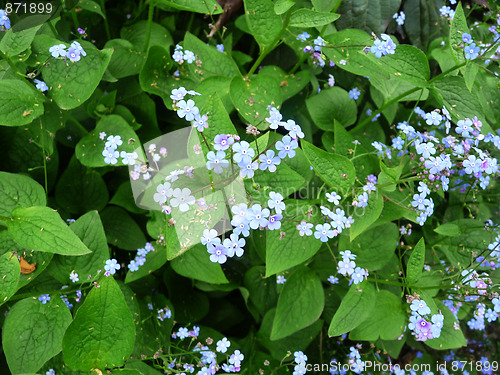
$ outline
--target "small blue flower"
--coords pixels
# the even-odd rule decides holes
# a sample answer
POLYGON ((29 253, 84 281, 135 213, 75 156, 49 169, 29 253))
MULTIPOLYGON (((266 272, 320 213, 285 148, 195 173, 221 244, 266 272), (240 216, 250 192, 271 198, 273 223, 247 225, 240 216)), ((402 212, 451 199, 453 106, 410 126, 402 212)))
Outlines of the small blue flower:
POLYGON ((361 93, 358 88, 354 88, 349 91, 349 97, 352 99, 357 100, 359 97, 361 93))
POLYGON ((334 285, 334 284, 338 284, 339 283, 339 279, 336 277, 332 275, 330 277, 329 275, 328 282, 329 282, 334 285))
POLYGON ((219 134, 215 136, 214 141, 214 149, 220 151, 220 150, 224 151, 228 149, 234 142, 234 138, 225 134, 219 134))
POLYGON ((46 304, 47 302, 51 300, 51 298, 49 294, 43 294, 37 299, 43 303, 41 304, 46 304))
POLYGON ((102 154, 104 157, 104 161, 106 164, 110 164, 114 165, 118 162, 119 152, 112 148, 108 148, 104 150, 103 150, 102 154))
POLYGON ((223 339, 218 341, 217 344, 216 351, 222 353, 226 353, 227 349, 229 348, 231 344, 229 340, 225 337, 223 339))
POLYGON ((43 92, 48 90, 48 87, 45 82, 37 79, 34 79, 35 85, 36 83, 36 88, 43 92))
POLYGON ((224 52, 224 45, 222 44, 217 44, 216 49, 220 52, 222 52, 220 53, 224 52))
POLYGON ((411 310, 416 312, 421 315, 421 316, 426 315, 431 313, 431 311, 427 304, 424 300, 414 299, 411 304, 410 307, 411 310))
POLYGON ((73 47, 70 47, 67 52, 67 55, 66 55, 69 59, 69 60, 73 62, 77 62, 81 59, 81 55, 79 51, 73 47))
POLYGON ((397 24, 400 26, 404 25, 405 18, 405 14, 402 10, 398 15, 397 11, 393 16, 393 19, 395 19, 397 24))
POLYGON ((185 51, 183 57, 183 59, 187 61, 189 65, 190 64, 193 63, 196 59, 195 55, 192 51, 186 50, 185 51))
POLYGON ((219 174, 223 173, 223 169, 229 167, 229 161, 225 159, 226 155, 224 151, 217 151, 217 153, 213 152, 215 151, 211 151, 207 153, 207 157, 208 161, 207 160, 206 165, 207 169, 212 170, 217 174, 219 174))
POLYGON ((72 42, 70 47, 71 47, 78 51, 80 55, 85 56, 87 55, 83 48, 80 44, 79 42, 75 41, 73 42, 72 42))
POLYGON ((279 152, 278 151, 278 156, 282 159, 284 159, 287 155, 290 159, 291 158, 295 157, 296 154, 295 149, 298 148, 298 142, 287 135, 282 138, 282 140, 277 142, 276 144, 276 148, 279 152))
POLYGON ((282 275, 278 275, 277 278, 276 282, 278 283, 276 284, 284 284, 286 281, 285 277, 282 275))
POLYGON ((7 14, 4 10, 0 9, 0 29, 4 28, 7 30, 11 28, 11 24, 10 20, 7 15, 7 14))
POLYGON ((299 34, 296 39, 299 40, 306 41, 310 36, 310 34, 306 32, 302 32, 304 33, 299 34))
POLYGON ((254 229, 258 229, 259 227, 266 228, 269 222, 268 218, 270 214, 270 210, 266 208, 262 209, 261 204, 254 204, 248 211, 249 224, 250 228, 254 229))
POLYGON ((299 230, 299 235, 302 236, 307 235, 305 236, 310 236, 312 235, 312 231, 313 225, 314 224, 308 223, 304 220, 302 220, 301 223, 296 226, 296 229, 299 230))
POLYGON ((458 120, 457 125, 456 132, 464 137, 470 137, 472 132, 473 132, 472 122, 470 119, 466 118, 465 120, 458 120))
POLYGON ((324 224, 317 224, 315 228, 315 230, 316 230, 314 234, 315 238, 320 240, 322 242, 327 242, 327 241, 335 236, 335 233, 330 224, 326 223, 324 224))
POLYGON ((259 169, 259 166, 257 161, 253 161, 255 162, 247 163, 240 163, 237 165, 241 168, 240 172, 240 176, 243 178, 247 177, 248 178, 253 178, 255 171, 255 170, 259 169))
POLYGON ((273 191, 269 193, 268 207, 271 209, 275 209, 276 213, 281 213, 284 209, 285 211, 285 204, 283 201, 283 196, 279 193, 273 191))
POLYGON ((255 155, 255 150, 249 146, 251 145, 246 141, 242 141, 233 144, 232 147, 233 152, 234 152, 233 156, 233 160, 238 164, 243 163, 246 165, 251 163, 252 159, 255 155))
POLYGON ((178 109, 177 113, 180 118, 184 118, 184 116, 186 120, 190 122, 194 120, 196 115, 199 114, 199 109, 195 106, 195 102, 191 99, 190 99, 186 101, 185 100, 181 100, 177 103, 178 109))
POLYGON ((285 129, 289 131, 289 136, 293 139, 302 138, 300 139, 304 138, 304 134, 301 129, 300 125, 296 124, 294 120, 288 120, 284 125, 285 129))
POLYGON ((205 114, 200 116, 199 112, 198 114, 195 115, 195 118, 192 124, 199 132, 204 132, 202 131, 206 128, 208 128, 208 124, 207 119, 208 121, 208 116, 205 114))
POLYGON ((470 34, 466 33, 463 33, 462 36, 462 41, 467 44, 470 44, 472 42, 472 38, 470 34))
POLYGON ((465 54, 465 58, 468 59, 473 60, 477 58, 479 53, 480 49, 478 46, 477 48, 475 43, 470 43, 472 44, 468 45, 464 48, 465 54))
POLYGON ((392 140, 392 144, 393 148, 397 149, 398 150, 402 150, 403 147, 405 142, 404 141, 401 137, 398 136, 392 140))
POLYGON ((259 156, 259 160, 261 163, 259 167, 263 171, 267 169, 271 172, 275 172, 277 168, 276 166, 280 164, 281 163, 281 159, 277 156, 275 156, 275 152, 273 150, 269 150, 265 153, 267 154, 262 154, 259 156))
POLYGON ((67 56, 66 45, 62 44, 58 44, 49 48, 49 51, 53 57, 57 58, 58 57, 65 57, 67 56))
POLYGON ((284 217, 280 214, 274 214, 276 215, 271 215, 269 218, 267 229, 272 230, 277 230, 281 228, 281 221, 283 218, 284 217))
POLYGON ((216 263, 222 264, 226 262, 227 258, 227 250, 223 245, 219 243, 220 244, 211 244, 207 246, 207 250, 210 255, 210 261, 216 263))
POLYGON ((116 259, 107 259, 104 268, 106 272, 106 276, 112 275, 116 273, 116 271, 120 269, 122 267, 118 263, 116 259))

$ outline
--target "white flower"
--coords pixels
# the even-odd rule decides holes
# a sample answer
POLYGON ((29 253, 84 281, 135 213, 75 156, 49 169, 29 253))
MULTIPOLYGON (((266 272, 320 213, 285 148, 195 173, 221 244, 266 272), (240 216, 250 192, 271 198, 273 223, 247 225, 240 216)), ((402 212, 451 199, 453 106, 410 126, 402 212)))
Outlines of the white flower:
POLYGON ((180 212, 185 212, 189 210, 189 205, 191 205, 195 203, 195 197, 191 195, 191 190, 188 188, 184 188, 181 190, 180 188, 176 188, 173 192, 173 196, 170 202, 171 206, 174 207, 179 207, 180 212))
POLYGON ((159 184, 157 187, 157 191, 158 192, 153 195, 153 200, 161 205, 162 205, 167 201, 168 200, 166 199, 171 197, 173 193, 173 188, 172 190, 171 185, 168 181, 163 184, 159 184))

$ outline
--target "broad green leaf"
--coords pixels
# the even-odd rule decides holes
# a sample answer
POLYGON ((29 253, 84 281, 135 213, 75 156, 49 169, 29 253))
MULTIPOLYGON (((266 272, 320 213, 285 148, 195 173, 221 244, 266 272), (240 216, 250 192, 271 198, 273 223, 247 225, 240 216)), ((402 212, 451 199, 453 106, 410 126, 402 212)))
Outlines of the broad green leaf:
POLYGON ((138 207, 135 202, 131 185, 130 181, 126 181, 120 185, 118 189, 114 195, 109 202, 109 204, 115 205, 125 209, 131 213, 140 214, 145 213, 146 211, 138 207))
POLYGON ((319 319, 310 325, 284 338, 276 340, 271 340, 270 335, 276 314, 276 309, 274 308, 268 310, 263 319, 259 329, 256 335, 258 342, 268 350, 273 358, 279 361, 283 359, 288 353, 302 350, 304 351, 318 335, 323 325, 324 321, 319 319))
MULTIPOLYGON (((430 347, 437 350, 443 350, 454 349, 467 346, 467 342, 461 329, 455 329, 454 324, 458 323, 455 317, 451 311, 442 302, 438 300, 434 300, 436 307, 440 310, 444 317, 443 327, 439 338, 435 338, 431 340, 427 340, 425 343, 430 347)), ((434 315, 438 311, 432 311, 432 306, 431 311, 434 315)), ((428 302, 428 299, 425 300, 428 302)))
MULTIPOLYGON (((54 254, 45 252, 29 250, 25 250, 18 251, 18 256, 22 256, 26 262, 30 264, 31 266, 35 266, 37 268, 31 273, 25 274, 21 274, 19 280, 17 287, 18 290, 24 287, 29 284, 41 274, 48 266, 53 258, 54 254)), ((7 234, 9 234, 9 239, 13 241, 9 233, 6 231, 7 234)))
POLYGON ((350 250, 357 255, 356 264, 362 268, 366 268, 370 271, 381 269, 391 260, 397 245, 398 237, 398 227, 393 223, 386 223, 370 229, 363 232, 353 240, 349 241, 348 236, 343 234, 340 238, 339 247, 340 250, 350 250))
POLYGON ((319 12, 308 9, 299 9, 291 14, 289 26, 302 28, 311 27, 317 27, 329 24, 333 22, 341 16, 338 14, 323 12, 319 12))
POLYGON ((120 289, 113 277, 103 277, 99 282, 100 287, 94 287, 87 296, 84 303, 78 310, 73 321, 67 330, 63 340, 63 353, 65 363, 73 370, 89 371, 94 368, 109 368, 122 366, 132 351, 135 339, 135 330, 133 318, 120 289))
POLYGON ((406 279, 408 284, 413 284, 418 281, 421 275, 424 264, 425 258, 425 243, 424 238, 421 238, 413 250, 408 261, 406 272, 406 279))
POLYGON ((475 63, 469 61, 467 65, 463 68, 463 73, 466 86, 470 92, 471 92, 474 85, 476 76, 479 70, 479 66, 475 63))
POLYGON ((287 12, 289 9, 295 5, 295 1, 291 0, 277 0, 274 4, 274 10, 276 14, 280 15, 287 12))
POLYGON ((208 127, 203 133, 209 142, 211 143, 217 134, 238 134, 217 92, 208 96, 206 104, 200 108, 200 113, 208 113, 208 127))
POLYGON ((146 60, 146 56, 141 50, 137 50, 130 41, 122 39, 112 39, 105 43, 104 49, 114 50, 108 66, 108 72, 114 77, 118 79, 138 74, 141 70, 146 60))
POLYGON ((304 328, 309 326, 318 320, 324 307, 324 294, 320 279, 314 272, 307 268, 303 267, 294 271, 288 278, 281 292, 279 297, 270 337, 274 341, 288 336, 304 328))
POLYGON ((340 5, 340 2, 337 0, 312 0, 311 2, 315 10, 319 12, 331 12, 332 10, 340 5))
POLYGON ((88 282, 91 275, 93 280, 98 274, 98 270, 102 270, 107 259, 109 259, 109 251, 104 230, 99 215, 96 211, 91 211, 77 219, 75 222, 70 225, 70 228, 93 253, 76 257, 55 255, 50 264, 47 270, 54 278, 64 284, 69 282, 69 275, 73 271, 79 275, 80 283, 88 282))
POLYGON ((455 10, 455 13, 451 24, 449 37, 450 41, 450 48, 455 60, 457 65, 465 62, 464 50, 459 46, 464 44, 462 38, 462 33, 470 33, 465 16, 461 2, 459 2, 455 10))
POLYGON ((67 110, 75 108, 84 103, 92 94, 98 85, 110 61, 113 52, 109 49, 105 49, 100 51, 92 44, 81 40, 81 44, 88 56, 81 56, 80 62, 72 62, 68 59, 54 59, 50 60, 50 64, 44 67, 42 74, 44 80, 49 88, 48 93, 60 108, 67 110))
POLYGON ((196 97, 196 103, 199 109, 204 107, 208 101, 210 96, 217 94, 220 98, 226 109, 228 113, 231 113, 234 107, 229 94, 230 90, 230 85, 232 78, 227 76, 213 76, 202 80, 196 87, 195 91, 202 95, 196 97))
POLYGON ((274 10, 274 3, 270 0, 244 0, 245 13, 247 22, 252 34, 259 45, 261 50, 267 50, 273 47, 273 44, 281 31, 282 27, 282 22, 280 16, 277 15, 274 10))
POLYGON ((341 335, 350 331, 362 324, 370 315, 375 307, 376 301, 376 292, 374 286, 368 282, 365 281, 357 285, 353 284, 343 299, 330 324, 328 331, 328 335, 332 337, 341 335))
POLYGON ((321 92, 306 99, 306 104, 308 111, 315 123, 320 129, 325 130, 333 131, 334 125, 334 120, 338 121, 345 127, 349 126, 355 123, 357 116, 357 109, 355 101, 349 97, 349 94, 343 89, 339 87, 332 87, 321 92))
POLYGON ((178 257, 172 260, 170 264, 174 271, 185 277, 203 281, 212 284, 225 284, 229 282, 221 268, 220 264, 211 262, 206 247, 200 244, 197 244, 178 257))
POLYGON ((42 206, 46 205, 46 196, 43 187, 37 182, 31 178, 25 175, 5 172, 0 172, 0 215, 9 217, 13 209, 17 207, 21 207, 42 206))
MULTIPOLYGON (((75 154, 78 159, 84 166, 91 167, 98 167, 109 166, 104 161, 103 151, 105 146, 106 139, 100 139, 99 133, 103 132, 109 135, 120 135, 123 142, 123 144, 116 149, 120 152, 124 151, 128 153, 134 152, 137 147, 134 143, 139 141, 138 137, 131 127, 121 116, 115 115, 109 115, 101 118, 97 124, 96 128, 89 135, 82 138, 76 146, 75 154), (130 139, 136 140, 129 143, 130 139)), ((121 157, 118 161, 117 166, 123 165, 121 157)))
MULTIPOLYGON (((391 100, 414 88, 415 86, 409 82, 405 81, 394 75, 390 75, 387 77, 382 77, 375 75, 370 78, 370 82, 374 88, 376 88, 382 95, 384 99, 383 103, 376 103, 379 107, 386 102, 391 100)), ((422 101, 427 100, 429 93, 429 89, 421 89, 407 96, 400 98, 398 102, 409 101, 422 101)), ((372 86, 369 91, 372 92, 372 86)))
POLYGON ((132 361, 127 361, 126 368, 129 369, 134 369, 140 371, 140 374, 145 375, 161 375, 161 372, 160 372, 149 366, 147 364, 140 360, 130 360, 132 361))
MULTIPOLYGON (((129 41, 132 43, 137 51, 143 51, 145 46, 146 36, 148 28, 148 22, 145 20, 141 20, 121 29, 120 33, 120 37, 129 41)), ((173 40, 168 30, 163 26, 157 23, 153 22, 151 24, 151 30, 149 42, 149 49, 153 46, 160 46, 167 50, 173 44, 173 40)))
POLYGON ((146 92, 161 96, 165 101, 170 95, 170 93, 173 88, 167 76, 170 70, 173 65, 173 61, 167 51, 162 46, 152 46, 148 52, 147 59, 143 66, 142 70, 140 72, 139 79, 142 89, 146 92))
MULTIPOLYGON (((296 228, 297 222, 284 220, 280 230, 268 231, 266 235, 266 277, 270 276, 293 267, 309 259, 321 248, 321 241, 312 241, 308 236, 300 236, 299 232, 296 228), (286 234, 282 239, 280 232, 285 232, 286 234)), ((292 217, 305 217, 306 213, 312 208, 317 208, 312 205, 303 204, 298 200, 291 199, 286 201, 287 208, 286 212, 292 217)), ((307 219, 313 222, 320 217, 307 219)))
POLYGON ((28 83, 18 79, 3 79, 0 88, 0 125, 9 126, 18 126, 28 124, 43 114, 44 110, 43 103, 45 99, 42 93, 37 93, 33 85, 31 88, 28 83))
POLYGON ((308 85, 309 81, 310 75, 309 71, 305 70, 301 71, 296 74, 291 74, 289 75, 283 70, 277 66, 269 65, 262 68, 259 72, 259 76, 268 75, 279 81, 282 93, 282 98, 283 102, 293 97, 297 94, 308 85))
POLYGON ((433 230, 437 233, 444 236, 455 237, 460 235, 461 233, 460 228, 457 224, 453 223, 445 223, 441 225, 440 225, 436 228, 433 230))
POLYGON ((138 268, 140 269, 134 272, 128 271, 126 277, 125 282, 130 283, 140 279, 149 275, 153 272, 161 268, 168 261, 167 254, 166 246, 154 245, 155 251, 149 252, 146 256, 146 261, 144 265, 138 268))
POLYGON ((93 13, 99 14, 102 18, 106 19, 106 18, 99 4, 98 5, 95 1, 89 0, 79 0, 79 1, 77 6, 83 9, 93 13))
POLYGON ((14 56, 19 54, 29 48, 36 34, 42 25, 30 28, 15 32, 13 29, 9 29, 2 38, 0 42, 0 50, 4 53, 9 56, 14 56))
POLYGON ((194 73, 195 78, 200 75, 198 71, 203 71, 203 78, 206 78, 214 76, 226 76, 230 77, 239 75, 239 69, 232 59, 225 53, 221 53, 213 46, 209 46, 192 34, 187 32, 184 41, 184 48, 188 50, 193 51, 201 62, 201 66, 197 68, 196 64, 189 64, 189 69, 194 73))
POLYGON ((336 24, 337 28, 340 30, 348 28, 360 28, 369 33, 374 32, 379 35, 386 30, 388 22, 393 20, 392 19, 393 14, 399 10, 401 4, 401 0, 365 0, 361 1, 357 0, 343 0, 337 11, 342 16, 336 24))
POLYGON ((327 152, 303 140, 301 142, 304 153, 310 164, 321 179, 335 189, 342 197, 354 185, 355 175, 355 170, 351 161, 345 157, 327 152))
POLYGON ((459 76, 448 76, 436 81, 431 89, 431 91, 437 99, 440 105, 445 105, 454 121, 461 120, 468 118, 473 118, 476 116, 486 125, 484 115, 476 92, 471 92, 468 90, 463 77, 459 76))
POLYGON ((100 174, 94 170, 88 170, 73 156, 66 170, 60 178, 56 186, 56 200, 60 207, 70 214, 81 214, 91 210, 102 210, 108 201, 109 197, 108 191, 105 183, 100 174))
MULTIPOLYGON (((248 289, 250 299, 256 307, 260 314, 264 315, 267 311, 275 306, 278 298, 276 283, 274 278, 265 278, 265 266, 255 266, 245 271, 244 282, 244 286, 248 289)), ((269 327, 270 332, 271 327, 269 327)))
POLYGON ((409 16, 405 18, 404 30, 409 37, 413 45, 426 51, 430 40, 440 34, 438 28, 435 27, 435 24, 440 18, 439 8, 444 4, 439 0, 407 0, 403 2, 403 12, 409 16))
POLYGON ((246 80, 238 76, 233 78, 230 87, 230 92, 231 100, 241 116, 248 122, 263 130, 267 129, 269 125, 265 120, 269 115, 267 108, 270 105, 277 107, 282 104, 282 96, 279 82, 275 79, 266 75, 262 76, 258 75, 246 80))
POLYGON ((64 334, 72 319, 70 311, 58 295, 52 295, 50 301, 44 304, 35 297, 23 299, 14 305, 5 319, 2 332, 2 345, 10 371, 14 374, 20 374, 37 373, 46 362, 61 351, 64 334))
POLYGON ((400 297, 386 290, 379 290, 374 297, 376 300, 375 306, 370 315, 363 322, 350 332, 349 339, 357 341, 361 340, 366 341, 374 341, 380 338, 383 340, 396 340, 404 331, 407 318, 407 314, 403 307, 402 301, 400 297))
POLYGON ((378 219, 382 211, 384 203, 382 194, 378 190, 369 194, 368 203, 366 207, 362 208, 356 207, 355 211, 353 215, 354 219, 354 223, 351 225, 350 232, 350 237, 351 241, 353 240, 373 223, 378 219))
POLYGON ((12 212, 12 219, 6 223, 10 233, 14 239, 20 246, 38 251, 42 251, 64 255, 81 255, 90 253, 90 251, 70 229, 57 212, 48 207, 35 206, 27 208, 17 207, 12 212))
POLYGON ((10 252, 8 252, 0 256, 0 306, 4 303, 16 292, 19 280, 20 272, 20 265, 17 256, 10 252))
POLYGON ((165 5, 176 9, 203 14, 209 14, 214 15, 222 13, 222 9, 220 5, 214 0, 159 0, 159 5, 165 5))
POLYGON ((108 243, 110 244, 126 250, 136 250, 145 246, 146 242, 146 239, 142 230, 132 217, 125 211, 118 207, 108 206, 101 214, 101 219, 103 223, 108 243))

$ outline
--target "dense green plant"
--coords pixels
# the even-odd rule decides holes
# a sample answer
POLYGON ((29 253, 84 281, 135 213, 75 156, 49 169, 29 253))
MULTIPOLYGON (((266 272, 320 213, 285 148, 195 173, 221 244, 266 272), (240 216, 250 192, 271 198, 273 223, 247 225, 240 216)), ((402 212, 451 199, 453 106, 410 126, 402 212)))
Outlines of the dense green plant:
POLYGON ((130 374, 242 372, 248 374, 362 373, 493 374, 498 372, 499 262, 500 253, 498 164, 500 98, 498 72, 500 17, 495 2, 466 3, 407 0, 311 0, 252 0, 217 2, 213 0, 63 1, 8 2, 0 12, 0 176, 0 318, 2 333, 0 368, 15 374, 125 373, 130 374))

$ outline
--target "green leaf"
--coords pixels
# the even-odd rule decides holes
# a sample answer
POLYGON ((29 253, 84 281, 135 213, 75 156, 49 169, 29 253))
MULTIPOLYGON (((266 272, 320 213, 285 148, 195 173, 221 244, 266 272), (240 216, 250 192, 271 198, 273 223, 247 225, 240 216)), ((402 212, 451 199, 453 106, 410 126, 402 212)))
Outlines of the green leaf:
POLYGON ((309 27, 317 27, 329 24, 333 22, 341 16, 338 14, 323 12, 318 12, 308 9, 299 9, 291 14, 289 26, 302 28, 309 27))
POLYGON ((277 15, 274 10, 274 3, 270 0, 244 0, 246 19, 252 34, 259 45, 261 50, 266 50, 272 47, 273 43, 281 31, 282 23, 280 16, 277 15))
POLYGON ((220 5, 214 0, 159 0, 159 4, 181 10, 198 13, 205 14, 209 14, 214 15, 222 13, 222 9, 220 5))
POLYGON ((370 315, 375 307, 376 301, 376 292, 374 286, 368 282, 365 281, 357 285, 353 284, 343 299, 330 324, 328 331, 328 335, 331 337, 341 335, 350 331, 362 324, 370 315))
POLYGON ((287 11, 295 5, 295 2, 292 0, 277 0, 274 4, 274 10, 276 14, 280 15, 287 12, 287 11))
MULTIPOLYGON (((270 276, 293 267, 309 259, 321 248, 321 241, 311 241, 309 237, 305 236, 300 236, 299 232, 296 228, 297 223, 293 221, 283 221, 280 230, 268 231, 266 235, 266 277, 270 276), (280 232, 287 233, 282 239, 280 232)), ((312 205, 303 204, 298 200, 286 200, 287 209, 287 213, 292 216, 304 217, 310 208, 317 208, 312 205)), ((313 217, 309 220, 314 221, 313 217)))
POLYGON ((318 276, 308 268, 303 267, 296 270, 290 275, 281 292, 279 297, 272 329, 270 336, 271 340, 278 340, 288 336, 304 328, 309 326, 318 320, 324 307, 324 296, 322 284, 318 276))
POLYGON ((160 96, 165 100, 168 100, 172 87, 167 75, 173 65, 173 61, 167 51, 163 47, 157 46, 152 46, 148 52, 147 59, 143 66, 142 70, 140 72, 139 79, 141 87, 144 91, 160 96))
POLYGON ((365 230, 373 223, 378 219, 382 211, 384 205, 383 198, 382 194, 377 191, 370 194, 368 200, 368 205, 362 209, 357 207, 353 216, 354 218, 354 222, 351 226, 350 231, 350 237, 351 241, 353 240, 361 233, 365 230), (358 211, 361 210, 361 213, 358 211))
POLYGON ((220 264, 211 262, 206 247, 200 244, 197 244, 181 255, 172 260, 170 264, 175 272, 185 277, 203 281, 208 283, 217 284, 225 284, 229 282, 223 272, 220 264))
POLYGON ((439 35, 439 30, 435 26, 435 24, 440 18, 439 8, 443 5, 440 0, 407 0, 403 2, 403 10, 406 15, 412 15, 405 18, 404 30, 409 37, 413 45, 426 51, 430 39, 439 35))
POLYGON ((110 61, 113 52, 109 49, 105 49, 100 51, 92 44, 81 40, 81 44, 88 56, 81 56, 81 60, 77 62, 72 62, 68 59, 52 59, 49 65, 45 66, 42 72, 43 78, 49 88, 48 93, 60 108, 68 110, 79 106, 88 100, 98 85, 110 61))
POLYGON ((333 131, 334 125, 334 120, 338 120, 342 125, 346 127, 354 124, 357 118, 357 109, 355 101, 349 97, 349 94, 343 89, 339 87, 333 87, 322 91, 318 94, 310 97, 306 100, 306 105, 310 115, 315 123, 320 129, 333 131))
POLYGON ((104 226, 108 243, 110 244, 126 250, 136 250, 145 246, 146 239, 142 230, 130 215, 122 209, 118 207, 108 206, 101 214, 101 218, 104 226))
POLYGON ((10 252, 8 252, 0 256, 0 306, 7 301, 17 291, 17 287, 19 282, 20 272, 20 265, 16 255, 10 252))
POLYGON ((375 296, 376 302, 371 314, 363 322, 350 332, 349 337, 350 340, 376 341, 379 337, 383 340, 395 340, 404 332, 407 316, 400 297, 386 290, 378 290, 375 296))
POLYGON ((139 74, 146 60, 146 56, 141 50, 137 50, 130 41, 122 39, 113 39, 106 42, 104 49, 114 50, 108 66, 108 72, 114 77, 118 79, 139 74))
POLYGON ((239 69, 235 63, 228 54, 219 52, 214 46, 209 46, 192 34, 187 32, 184 41, 184 48, 188 50, 193 51, 201 62, 201 67, 197 67, 196 64, 189 64, 189 69, 197 76, 199 76, 198 70, 203 71, 203 78, 206 78, 214 76, 226 76, 230 77, 239 75, 239 69))
POLYGON ((47 304, 43 304, 36 297, 23 299, 14 305, 5 319, 2 332, 2 345, 11 373, 18 374, 37 373, 46 362, 60 352, 64 334, 72 319, 71 313, 63 301, 55 294, 47 304))
POLYGON ((65 363, 73 370, 89 371, 94 368, 117 367, 122 366, 132 351, 135 339, 135 329, 133 319, 120 289, 113 277, 104 277, 99 281, 100 286, 92 289, 86 298, 84 303, 78 310, 73 321, 66 331, 63 342, 63 353, 65 363))
POLYGON ((336 189, 339 194, 343 195, 343 192, 347 192, 354 184, 355 178, 355 170, 351 161, 345 157, 338 155, 329 153, 303 140, 301 142, 304 153, 310 164, 321 179, 332 187, 336 189))
POLYGON ((209 127, 202 132, 209 141, 209 142, 214 139, 217 134, 237 134, 236 128, 234 126, 225 107, 224 106, 217 92, 213 94, 208 96, 207 101, 204 106, 200 108, 200 113, 208 113, 208 121, 209 127), (212 123, 216 126, 211 126, 212 123))
POLYGON ((88 170, 73 156, 66 170, 60 178, 56 186, 56 202, 67 212, 73 214, 80 214, 92 210, 99 210, 103 209, 108 201, 109 197, 108 191, 105 183, 100 174, 94 170, 88 170))
POLYGON ((46 205, 46 196, 43 187, 30 177, 20 174, 4 172, 0 171, 0 215, 9 217, 13 209, 17 207, 21 207, 42 206, 46 205))
POLYGON ((306 70, 302 70, 296 74, 287 74, 284 70, 277 66, 269 65, 262 68, 259 72, 259 76, 268 75, 279 81, 282 93, 282 100, 283 102, 293 97, 297 94, 308 85, 310 78, 310 72, 306 70))
POLYGON ((406 273, 406 277, 407 283, 412 284, 418 281, 421 275, 424 264, 425 258, 425 243, 424 238, 421 238, 415 247, 410 256, 407 266, 406 273))
POLYGON ((437 233, 444 236, 455 237, 460 235, 461 233, 460 228, 457 224, 453 223, 445 223, 441 225, 440 225, 436 228, 433 230, 437 233))
POLYGON ((351 242, 346 234, 340 237, 339 250, 350 250, 357 255, 356 264, 361 267, 372 271, 380 269, 386 265, 391 259, 394 254, 397 244, 399 233, 397 226, 393 223, 386 223, 364 231, 351 242))
POLYGON ((96 211, 91 211, 77 219, 75 222, 70 225, 70 228, 93 253, 76 257, 55 255, 50 264, 47 270, 54 278, 64 284, 68 283, 70 273, 74 271, 79 275, 80 283, 88 282, 91 275, 94 280, 98 274, 98 270, 102 270, 107 259, 109 259, 109 251, 104 230, 99 215, 96 211))
POLYGON ((469 61, 465 67, 465 70, 463 67, 463 73, 466 86, 468 88, 469 92, 471 92, 474 85, 476 76, 479 70, 479 66, 473 62, 469 61))
MULTIPOLYGON (((127 142, 130 138, 139 141, 138 137, 131 127, 121 116, 115 115, 108 115, 101 118, 97 124, 96 128, 89 135, 82 138, 76 146, 75 155, 82 164, 88 167, 100 167, 109 166, 104 161, 104 157, 102 153, 104 149, 106 140, 101 140, 99 136, 100 132, 104 132, 108 135, 120 135, 124 144, 118 147, 118 151, 124 151, 128 153, 134 152, 137 147, 134 142, 127 142)), ((124 165, 119 158, 117 166, 124 165)))
POLYGON ((243 118, 250 123, 256 125, 260 123, 258 127, 261 130, 265 130, 270 125, 263 120, 270 115, 267 107, 270 105, 277 107, 282 104, 282 96, 279 82, 275 79, 266 75, 258 75, 246 80, 238 76, 233 78, 230 87, 230 93, 231 99, 235 107, 243 118))
POLYGON ((455 60, 457 65, 466 62, 463 49, 459 47, 459 46, 464 44, 462 40, 462 33, 470 33, 462 6, 462 2, 459 2, 455 10, 455 14, 451 23, 449 38, 450 38, 450 48, 455 60))
MULTIPOLYGON (((427 340, 425 343, 430 347, 437 350, 443 350, 454 349, 467 346, 467 342, 461 329, 455 329, 453 324, 458 323, 455 317, 451 311, 442 302, 438 300, 434 300, 436 306, 436 310, 439 309, 444 317, 443 327, 439 338, 435 338, 431 340, 427 340)), ((430 311, 435 315, 438 311, 430 311)), ((428 302, 428 299, 425 300, 428 302)))
POLYGON ((319 12, 329 12, 333 10, 337 5, 337 8, 340 4, 341 3, 337 0, 311 0, 312 4, 315 10, 319 12))
POLYGON ((77 6, 83 9, 93 13, 99 14, 102 18, 106 19, 106 18, 99 4, 98 5, 95 1, 89 0, 79 0, 77 6))
MULTIPOLYGON (((244 286, 248 289, 250 299, 256 307, 260 314, 264 315, 267 311, 275 306, 278 298, 276 283, 274 278, 265 278, 265 266, 255 266, 245 271, 244 286)), ((269 326, 269 333, 271 329, 271 326, 269 326)))
POLYGON ((9 57, 17 55, 29 48, 33 40, 41 25, 34 27, 15 32, 13 29, 9 29, 2 38, 0 42, 0 50, 4 53, 9 57))
POLYGON ((28 124, 43 114, 44 110, 43 103, 45 99, 41 93, 38 93, 27 83, 18 79, 3 79, 0 88, 0 125, 9 126, 18 126, 28 124))
POLYGON ((363 1, 355 0, 343 0, 337 12, 343 15, 336 24, 337 28, 340 30, 348 28, 359 28, 364 30, 369 33, 374 32, 378 35, 386 30, 388 24, 392 19, 393 14, 399 10, 401 4, 401 0, 367 0, 363 1))
POLYGON ((90 251, 70 229, 57 212, 48 207, 43 207, 36 206, 28 208, 17 207, 12 212, 12 219, 6 222, 9 232, 17 243, 21 246, 30 249, 65 255, 81 255, 90 253, 90 251))
MULTIPOLYGON (((132 43, 137 51, 143 51, 144 49, 148 27, 148 21, 142 20, 134 23, 130 26, 122 28, 120 32, 120 37, 129 41, 132 43)), ((173 40, 168 30, 163 26, 152 21, 150 30, 149 49, 153 46, 160 46, 168 50, 171 45, 173 45, 173 40)))

